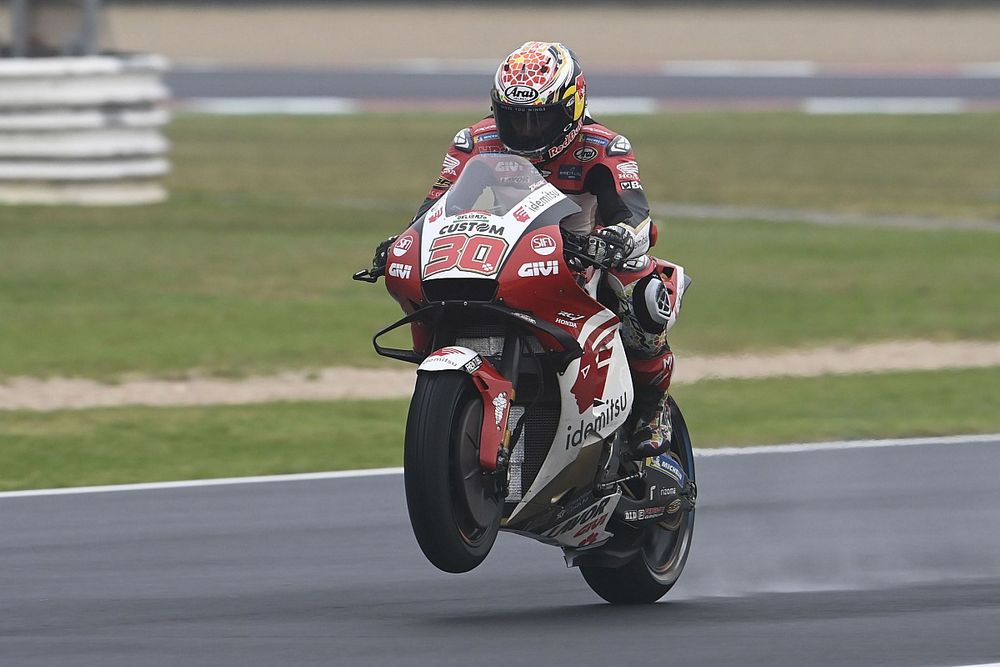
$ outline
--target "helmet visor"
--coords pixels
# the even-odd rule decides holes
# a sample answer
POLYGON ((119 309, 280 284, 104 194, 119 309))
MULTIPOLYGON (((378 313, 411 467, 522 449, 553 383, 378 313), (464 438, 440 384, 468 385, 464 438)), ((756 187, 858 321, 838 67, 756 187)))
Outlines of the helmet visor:
POLYGON ((562 103, 534 106, 510 105, 494 100, 493 109, 499 135, 502 142, 511 150, 528 152, 542 150, 555 144, 565 134, 566 126, 572 121, 565 107, 562 103))

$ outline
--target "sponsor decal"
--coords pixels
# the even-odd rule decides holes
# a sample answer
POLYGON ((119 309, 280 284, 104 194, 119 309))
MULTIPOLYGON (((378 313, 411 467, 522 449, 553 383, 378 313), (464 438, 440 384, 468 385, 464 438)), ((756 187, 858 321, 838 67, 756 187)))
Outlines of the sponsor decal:
POLYGON ((524 164, 520 162, 512 160, 508 161, 498 161, 494 166, 494 170, 497 172, 519 172, 525 170, 524 164))
POLYGON ((435 358, 439 361, 453 367, 458 368, 459 364, 455 359, 451 358, 454 355, 464 355, 465 351, 457 348, 447 347, 436 351, 427 358, 435 358))
POLYGON ((576 313, 571 313, 567 311, 559 311, 558 314, 561 317, 577 322, 586 316, 575 314, 576 313))
POLYGON ((486 154, 502 154, 507 152, 503 145, 479 145, 478 148, 479 153, 486 154))
POLYGON ((456 169, 461 165, 461 161, 450 154, 446 154, 442 166, 442 173, 457 175, 456 169))
POLYGON ((540 192, 534 199, 525 202, 524 207, 532 213, 538 213, 552 203, 558 200, 563 196, 556 188, 553 187, 540 192))
POLYGON ((613 351, 612 343, 617 332, 616 320, 609 320, 592 329, 583 346, 583 356, 581 357, 578 375, 571 389, 571 393, 575 396, 579 411, 582 415, 592 406, 595 400, 603 394, 613 351))
POLYGON ((659 496, 677 496, 677 489, 674 487, 661 487, 659 496))
POLYGON ((661 516, 667 509, 663 506, 657 506, 659 507, 643 508, 637 509, 637 520, 648 519, 661 516))
POLYGON ((454 182, 443 177, 439 177, 433 185, 433 189, 440 190, 444 191, 449 189, 454 182))
POLYGON ((533 325, 538 322, 532 317, 524 313, 518 312, 511 312, 510 314, 529 323, 533 325))
POLYGON ((485 222, 477 222, 463 221, 461 222, 456 222, 445 225, 437 232, 441 235, 463 232, 478 233, 499 236, 503 236, 505 228, 501 225, 490 224, 485 222))
POLYGON ((624 513, 624 521, 634 521, 638 520, 638 514, 637 510, 626 510, 624 513))
POLYGON ((488 141, 499 139, 499 134, 495 132, 476 136, 474 140, 476 144, 488 141))
POLYGON ((583 170, 581 166, 577 165, 563 165, 559 167, 558 174, 558 178, 568 180, 581 180, 582 178, 583 170))
POLYGON ((589 421, 585 419, 581 420, 575 428, 571 425, 567 426, 567 431, 565 446, 565 450, 580 446, 589 435, 598 433, 628 410, 628 395, 624 393, 618 397, 605 403, 605 407, 596 417, 589 421))
POLYGON ((620 185, 623 190, 642 190, 643 186, 637 181, 622 181, 620 185))
POLYGON ((662 471, 682 485, 686 476, 676 461, 668 454, 661 454, 650 461, 649 465, 662 471))
POLYGON ((499 184, 508 185, 523 186, 527 185, 533 189, 536 187, 535 183, 530 176, 521 174, 523 175, 512 175, 498 176, 497 180, 499 184))
MULTIPOLYGON (((578 514, 552 528, 544 534, 544 537, 553 538, 568 532, 593 521, 599 517, 605 517, 604 511, 612 497, 605 497, 592 505, 578 514)), ((594 528, 588 528, 589 531, 594 528)))
POLYGON ((529 103, 535 101, 538 97, 538 91, 529 86, 517 84, 506 87, 504 91, 504 96, 513 103, 529 103))
POLYGON ((593 125, 589 125, 587 128, 587 132, 591 134, 596 134, 611 139, 618 136, 605 128, 593 125))
POLYGON ((559 317, 555 317, 555 322, 574 329, 578 329, 578 325, 574 322, 559 317))
POLYGON ((666 510, 668 514, 673 514, 677 512, 680 508, 682 503, 681 504, 681 499, 678 498, 670 503, 667 507, 666 510))
POLYGON ((555 252, 557 246, 555 241, 551 236, 541 233, 532 237, 530 241, 531 248, 537 255, 548 256, 555 252))
POLYGON ((470 374, 475 373, 482 365, 482 361, 481 357, 477 356, 468 362, 463 366, 464 370, 470 374))
POLYGON ((547 154, 549 158, 554 158, 563 152, 577 137, 580 131, 580 127, 576 127, 568 134, 561 144, 550 149, 547 154))
POLYGON ((514 210, 512 214, 516 221, 524 223, 528 221, 531 215, 526 212, 523 207, 519 207, 514 210))
POLYGON ((469 221, 488 222, 490 218, 490 214, 482 211, 477 211, 467 211, 455 217, 457 221, 469 221))
POLYGON ((629 141, 623 135, 617 135, 608 146, 606 151, 607 155, 613 157, 615 156, 626 155, 632 151, 632 148, 629 141))
POLYGON ((455 148, 466 153, 471 152, 473 144, 470 130, 466 128, 457 133, 453 139, 453 144, 455 148))
POLYGON ((457 354, 462 354, 465 352, 462 349, 453 347, 446 347, 438 350, 429 356, 432 357, 444 357, 457 354))
POLYGON ((604 147, 609 144, 609 140, 604 138, 591 136, 585 136, 583 140, 585 143, 599 146, 604 147))
POLYGON ((574 151, 573 156, 581 162, 587 162, 592 160, 597 157, 598 151, 590 146, 585 146, 574 151))
POLYGON ((391 276, 402 279, 409 279, 412 271, 412 266, 398 263, 394 263, 389 266, 388 274, 391 276))
POLYGON ((439 206, 430 214, 428 218, 427 217, 428 222, 433 223, 440 219, 443 214, 443 208, 439 206))
POLYGON ((405 255, 412 245, 413 241, 413 237, 409 235, 406 235, 399 238, 393 246, 393 254, 398 257, 405 255))
POLYGON ((544 261, 529 262, 521 265, 518 270, 519 277, 531 277, 555 275, 559 273, 559 266, 558 261, 552 260, 544 261))
POLYGON ((508 406, 508 398, 506 392, 503 392, 494 398, 492 402, 495 412, 495 423, 497 430, 502 430, 502 422, 508 406))
POLYGON ((634 180, 638 180, 639 176, 639 168, 637 163, 634 159, 630 161, 623 162, 616 165, 616 169, 622 179, 634 180))

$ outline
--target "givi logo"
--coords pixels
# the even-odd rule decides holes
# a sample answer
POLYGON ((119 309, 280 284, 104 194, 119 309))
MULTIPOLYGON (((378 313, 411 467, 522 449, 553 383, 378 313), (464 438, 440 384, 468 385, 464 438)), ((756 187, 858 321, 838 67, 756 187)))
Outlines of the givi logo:
POLYGON ((558 274, 559 270, 558 262, 553 259, 548 261, 530 262, 521 265, 518 270, 519 277, 527 277, 546 276, 558 274))
POLYGON ((412 266, 396 263, 394 263, 389 266, 389 275, 401 279, 409 279, 412 271, 412 266))

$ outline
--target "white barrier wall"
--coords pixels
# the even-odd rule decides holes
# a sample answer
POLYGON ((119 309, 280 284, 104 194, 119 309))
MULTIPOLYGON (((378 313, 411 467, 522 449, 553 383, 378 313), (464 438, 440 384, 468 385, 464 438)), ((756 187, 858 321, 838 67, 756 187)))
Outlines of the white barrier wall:
POLYGON ((161 78, 168 65, 165 59, 154 54, 68 58, 0 58, 0 204, 61 204, 116 205, 155 203, 167 197, 161 178, 169 171, 168 144, 161 131, 170 118, 166 106, 170 96, 161 78))

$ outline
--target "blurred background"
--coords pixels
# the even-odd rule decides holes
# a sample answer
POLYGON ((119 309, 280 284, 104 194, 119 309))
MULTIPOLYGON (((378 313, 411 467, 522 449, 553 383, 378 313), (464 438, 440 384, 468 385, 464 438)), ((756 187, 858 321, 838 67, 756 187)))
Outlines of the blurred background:
POLYGON ((961 434, 1000 431, 1000 9, 993 3, 924 2, 524 3, 161 2, 8 0, 0 26, 0 370, 0 488, 9 489, 400 465, 402 432, 413 372, 375 356, 369 337, 399 314, 383 288, 350 281, 380 240, 403 229, 435 179, 452 135, 488 114, 492 71, 504 55, 528 39, 563 41, 578 53, 587 74, 592 115, 632 140, 661 235, 655 253, 685 266, 695 281, 671 340, 679 361, 675 390, 699 447, 875 437, 961 434))

